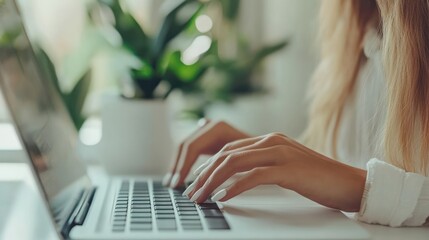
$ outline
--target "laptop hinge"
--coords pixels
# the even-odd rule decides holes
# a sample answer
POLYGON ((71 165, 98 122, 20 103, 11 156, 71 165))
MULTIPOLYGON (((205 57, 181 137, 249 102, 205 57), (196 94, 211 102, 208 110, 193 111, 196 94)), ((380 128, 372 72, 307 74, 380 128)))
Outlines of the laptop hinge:
POLYGON ((80 199, 76 204, 74 208, 74 209, 65 223, 61 231, 62 236, 67 239, 70 232, 73 227, 77 225, 81 225, 83 224, 88 212, 94 197, 96 189, 96 187, 91 187, 91 188, 84 190, 81 194, 80 199))

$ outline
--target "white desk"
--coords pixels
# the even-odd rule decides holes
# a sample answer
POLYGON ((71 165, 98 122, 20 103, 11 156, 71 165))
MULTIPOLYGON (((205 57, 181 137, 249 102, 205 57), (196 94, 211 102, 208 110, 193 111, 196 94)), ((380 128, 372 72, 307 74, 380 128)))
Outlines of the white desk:
MULTIPOLYGON (((55 235, 54 230, 48 223, 49 219, 48 214, 43 207, 41 196, 37 193, 35 184, 30 171, 24 163, 9 164, 5 163, 0 163, 0 240, 13 239, 28 240, 36 239, 53 240, 58 238, 55 235)), ((429 240, 429 227, 413 228, 393 228, 362 223, 358 223, 368 231, 375 240, 402 240, 406 239, 419 240, 429 240)), ((98 169, 93 167, 92 171, 97 174, 98 169)))
MULTIPOLYGON (((48 214, 43 207, 42 199, 38 192, 32 175, 27 165, 22 162, 26 156, 19 150, 20 146, 16 136, 10 136, 15 134, 12 127, 0 123, 0 235, 0 240, 18 239, 20 240, 35 239, 52 240, 57 239, 53 229, 48 223, 49 219, 48 214), (2 162, 8 162, 8 158, 10 162, 15 161, 19 161, 22 163, 1 163, 2 162)), ((429 227, 413 228, 393 228, 362 223, 357 222, 363 227, 372 235, 373 239, 380 240, 402 240, 406 239, 413 240, 429 240, 429 227)), ((99 175, 99 168, 95 167, 90 169, 90 176, 99 175)))
POLYGON ((49 214, 44 206, 41 196, 38 191, 29 169, 26 164, 22 163, 12 164, 0 163, 0 240, 10 240, 14 239, 25 240, 55 240, 59 239, 55 232, 55 230, 50 222, 49 214))

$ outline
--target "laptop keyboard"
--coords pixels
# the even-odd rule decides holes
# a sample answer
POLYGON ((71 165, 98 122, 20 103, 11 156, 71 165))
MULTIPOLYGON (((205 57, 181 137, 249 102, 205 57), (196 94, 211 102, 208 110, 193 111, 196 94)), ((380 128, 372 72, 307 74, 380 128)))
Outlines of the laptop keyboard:
POLYGON ((215 202, 208 201, 198 205, 192 202, 186 197, 182 196, 184 189, 170 189, 163 186, 161 182, 153 182, 150 189, 147 181, 132 181, 124 180, 121 184, 115 200, 112 222, 112 232, 124 232, 128 230, 132 232, 143 231, 153 231, 156 229, 159 231, 179 231, 179 229, 186 231, 221 230, 229 230, 230 228, 222 213, 215 202))

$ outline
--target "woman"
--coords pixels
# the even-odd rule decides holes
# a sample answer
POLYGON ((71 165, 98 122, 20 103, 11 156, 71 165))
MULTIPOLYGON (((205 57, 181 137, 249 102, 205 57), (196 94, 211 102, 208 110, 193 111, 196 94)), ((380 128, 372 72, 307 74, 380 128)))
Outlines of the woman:
POLYGON ((171 173, 165 177, 165 184, 175 187, 183 183, 199 154, 215 154, 212 158, 196 170, 197 180, 184 192, 193 201, 202 202, 211 196, 213 200, 225 201, 260 184, 274 184, 294 191, 325 206, 351 212, 358 212, 357 218, 362 221, 393 226, 419 226, 425 223, 429 215, 429 180, 427 176, 429 169, 429 59, 429 0, 349 0, 327 0, 322 3, 320 35, 322 48, 321 61, 315 73, 310 92, 312 103, 310 109, 310 121, 304 135, 305 146, 281 134, 275 133, 257 137, 252 137, 225 123, 207 123, 181 145, 171 173), (235 173, 245 173, 228 187, 217 192, 212 192, 235 173))

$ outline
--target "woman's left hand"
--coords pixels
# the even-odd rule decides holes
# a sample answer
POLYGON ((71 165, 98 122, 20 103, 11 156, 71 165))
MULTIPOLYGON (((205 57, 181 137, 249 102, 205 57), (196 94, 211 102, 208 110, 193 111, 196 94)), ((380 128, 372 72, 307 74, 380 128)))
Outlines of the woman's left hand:
POLYGON ((268 135, 231 142, 199 168, 198 176, 194 183, 186 189, 185 194, 193 201, 200 203, 204 201, 213 194, 212 200, 225 201, 247 190, 263 184, 274 184, 284 188, 290 189, 308 198, 325 206, 346 211, 359 211, 366 178, 366 171, 343 164, 320 154, 296 142, 281 134, 274 133, 268 135), (232 176, 238 173, 243 173, 243 175, 226 188, 214 193, 212 192, 232 176))

